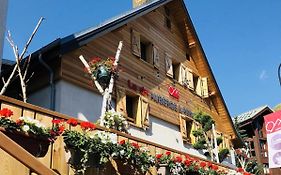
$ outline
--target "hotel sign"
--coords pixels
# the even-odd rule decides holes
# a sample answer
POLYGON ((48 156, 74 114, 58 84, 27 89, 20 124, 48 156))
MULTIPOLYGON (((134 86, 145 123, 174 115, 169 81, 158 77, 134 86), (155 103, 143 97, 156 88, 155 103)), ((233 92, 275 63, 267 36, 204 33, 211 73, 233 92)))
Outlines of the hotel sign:
POLYGON ((172 110, 191 117, 193 116, 193 113, 188 109, 183 106, 180 105, 160 95, 155 93, 149 92, 149 90, 144 87, 137 85, 129 80, 126 82, 128 83, 128 87, 133 90, 140 93, 141 94, 145 96, 151 97, 150 98, 150 99, 159 104, 168 108, 172 110))
POLYGON ((265 124, 267 137, 268 149, 268 156, 269 168, 276 168, 281 167, 281 111, 280 111, 264 116, 264 118, 265 124))

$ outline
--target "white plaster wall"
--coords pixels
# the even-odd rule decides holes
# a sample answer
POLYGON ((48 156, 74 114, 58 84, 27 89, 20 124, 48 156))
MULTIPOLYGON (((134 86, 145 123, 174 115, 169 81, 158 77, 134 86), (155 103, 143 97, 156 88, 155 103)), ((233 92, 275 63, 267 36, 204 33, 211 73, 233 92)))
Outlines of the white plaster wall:
POLYGON ((50 107, 50 87, 46 87, 42 89, 40 89, 40 90, 28 95, 27 102, 41 107, 49 109, 50 107))
POLYGON ((195 155, 199 157, 206 158, 205 156, 201 154, 196 150, 192 148, 190 144, 184 144, 179 129, 179 127, 167 122, 152 116, 150 116, 150 127, 149 129, 145 131, 142 129, 136 127, 132 127, 129 129, 129 133, 130 133, 134 136, 160 144, 180 151, 185 152, 189 154, 195 155))
MULTIPOLYGON (((56 93, 55 101, 56 101, 55 107, 55 111, 74 117, 80 118, 84 116, 87 120, 94 122, 98 121, 101 110, 102 102, 102 97, 101 95, 85 89, 70 83, 66 81, 61 80, 55 83, 56 93)), ((28 96, 28 102, 32 104, 40 106, 46 108, 50 108, 50 87, 48 86, 37 91, 33 93, 28 96)), ((113 107, 115 107, 115 103, 113 100, 113 107)))
POLYGON ((56 84, 59 86, 59 92, 57 92, 57 97, 60 101, 58 105, 59 105, 57 111, 74 117, 83 116, 87 118, 87 120, 95 122, 99 119, 99 116, 101 111, 102 101, 102 97, 101 95, 77 86, 72 84, 65 81, 60 81, 56 84))
MULTIPOLYGON (((99 117, 102 100, 102 96, 100 95, 74 85, 65 81, 60 81, 56 83, 56 111, 75 117, 79 117, 79 114, 83 114, 88 120, 92 121, 96 121, 99 117)), ((206 158, 196 150, 192 148, 190 144, 183 144, 179 127, 164 121, 150 115, 150 127, 147 131, 134 127, 130 127, 129 132, 134 136, 178 150, 194 155, 204 158, 206 158)), ((48 95, 50 94, 48 87, 41 90, 29 96, 29 102, 44 107, 49 106, 49 99, 48 95)))
POLYGON ((3 47, 4 38, 6 27, 5 28, 6 24, 7 9, 8 7, 8 0, 0 0, 0 59, 2 64, 2 61, 3 47))

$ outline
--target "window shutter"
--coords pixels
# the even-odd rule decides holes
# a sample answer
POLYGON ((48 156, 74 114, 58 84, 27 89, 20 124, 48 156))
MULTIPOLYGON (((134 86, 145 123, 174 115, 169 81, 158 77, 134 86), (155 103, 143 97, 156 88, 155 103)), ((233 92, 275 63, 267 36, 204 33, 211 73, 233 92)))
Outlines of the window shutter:
POLYGON ((166 53, 165 56, 165 63, 167 77, 168 76, 172 78, 173 78, 173 71, 172 60, 171 56, 166 53))
POLYGON ((187 87, 192 90, 194 90, 194 86, 193 75, 192 71, 190 69, 186 69, 186 75, 187 87))
POLYGON ((131 41, 132 53, 137 56, 140 57, 141 55, 140 39, 140 33, 134 30, 132 30, 131 35, 131 41))
POLYGON ((122 115, 127 116, 126 107, 126 90, 124 88, 118 87, 116 89, 117 103, 116 107, 116 111, 121 113, 122 115))
POLYGON ((136 116, 136 121, 135 119, 136 123, 136 126, 141 127, 142 127, 142 101, 140 96, 138 99, 137 109, 136 116))
POLYGON ((141 114, 142 118, 141 116, 142 122, 141 120, 142 126, 145 130, 148 126, 149 128, 149 104, 147 100, 147 98, 146 100, 143 96, 141 99, 141 104, 142 102, 141 107, 141 114))
POLYGON ((160 60, 159 51, 158 47, 157 47, 153 45, 153 64, 155 68, 159 69, 160 67, 160 60))
POLYGON ((182 137, 184 141, 187 141, 187 134, 186 121, 183 115, 181 113, 179 117, 180 121, 180 130, 182 137))
POLYGON ((193 135, 192 132, 193 130, 197 130, 198 128, 196 123, 194 122, 193 121, 191 130, 190 135, 191 142, 193 145, 196 141, 196 139, 193 135))
POLYGON ((202 82, 202 97, 204 98, 208 98, 209 96, 208 86, 207 77, 203 77, 205 78, 201 78, 202 82))
POLYGON ((202 96, 202 84, 201 77, 198 77, 197 83, 196 86, 196 94, 200 96, 202 96))
POLYGON ((136 125, 139 127, 146 129, 148 126, 149 128, 149 107, 147 99, 143 98, 144 97, 139 97, 138 104, 137 112, 136 117, 136 125))
POLYGON ((179 67, 178 82, 182 85, 184 85, 184 83, 186 79, 186 72, 185 74, 186 69, 181 63, 179 67))

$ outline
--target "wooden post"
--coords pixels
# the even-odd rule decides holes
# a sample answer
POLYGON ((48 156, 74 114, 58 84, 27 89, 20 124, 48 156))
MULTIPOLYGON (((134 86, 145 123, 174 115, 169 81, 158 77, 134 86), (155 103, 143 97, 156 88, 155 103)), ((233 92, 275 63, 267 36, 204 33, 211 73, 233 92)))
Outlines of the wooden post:
POLYGON ((218 149, 217 140, 215 128, 215 126, 216 125, 212 124, 212 128, 214 143, 215 147, 214 150, 216 151, 214 151, 216 159, 216 162, 219 163, 218 149))
MULTIPOLYGON (((92 76, 91 77, 94 81, 95 85, 99 91, 103 96, 103 100, 102 105, 100 119, 100 125, 103 126, 104 126, 103 121, 103 117, 105 113, 108 110, 110 103, 111 105, 112 93, 114 85, 114 74, 111 74, 111 76, 109 84, 107 88, 103 89, 96 79, 92 76)), ((123 45, 123 41, 120 41, 119 43, 115 57, 115 62, 114 60, 113 66, 115 67, 116 71, 117 69, 121 52, 123 45)), ((88 73, 92 75, 89 64, 87 62, 83 56, 81 54, 79 57, 80 60, 86 68, 88 72, 88 73)))
MULTIPOLYGON (((105 89, 105 92, 103 96, 103 100, 101 112, 100 121, 100 125, 103 126, 104 126, 103 122, 103 118, 109 106, 107 105, 111 104, 111 97, 114 85, 114 76, 116 75, 112 74, 110 80, 110 82, 108 88, 105 89)), ((119 43, 115 57, 115 60, 113 65, 116 69, 117 71, 117 68, 119 61, 121 50, 123 46, 123 41, 120 41, 119 43)))

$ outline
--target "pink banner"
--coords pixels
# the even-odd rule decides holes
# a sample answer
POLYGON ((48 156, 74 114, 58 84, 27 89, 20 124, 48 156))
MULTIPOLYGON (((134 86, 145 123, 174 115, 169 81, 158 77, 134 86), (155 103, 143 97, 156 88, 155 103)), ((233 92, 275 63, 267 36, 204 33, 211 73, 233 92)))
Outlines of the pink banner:
POLYGON ((270 168, 276 168, 281 167, 281 111, 280 111, 264 116, 265 125, 267 134, 268 151, 269 167, 270 168))

